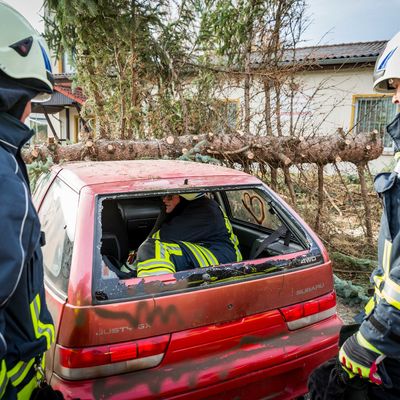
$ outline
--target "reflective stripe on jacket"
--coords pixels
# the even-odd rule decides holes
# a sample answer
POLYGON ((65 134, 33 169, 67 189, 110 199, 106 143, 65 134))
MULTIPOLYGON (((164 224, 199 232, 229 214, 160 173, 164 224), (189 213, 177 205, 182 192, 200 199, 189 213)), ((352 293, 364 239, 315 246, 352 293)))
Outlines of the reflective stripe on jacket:
POLYGON ((33 391, 39 386, 39 382, 42 382, 44 377, 45 363, 45 359, 42 355, 42 357, 32 359, 27 362, 21 361, 13 368, 6 373, 8 384, 4 396, 5 399, 12 399, 23 400, 30 399, 33 391), (41 369, 36 368, 40 359, 41 361, 41 369))

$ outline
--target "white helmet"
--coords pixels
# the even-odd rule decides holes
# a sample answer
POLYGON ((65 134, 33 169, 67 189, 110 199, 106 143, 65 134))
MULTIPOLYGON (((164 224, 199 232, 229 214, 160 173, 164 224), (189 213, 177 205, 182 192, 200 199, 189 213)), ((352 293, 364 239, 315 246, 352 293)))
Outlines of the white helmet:
POLYGON ((392 88, 390 80, 395 78, 400 79, 400 31, 388 42, 384 50, 379 57, 376 63, 373 77, 374 81, 374 88, 377 92, 390 93, 394 92, 394 88, 392 88))
POLYGON ((204 196, 206 194, 199 192, 195 193, 183 193, 178 195, 189 201, 191 201, 199 198, 204 196))
POLYGON ((53 89, 53 78, 50 59, 46 43, 42 37, 20 13, 7 4, 0 0, 0 69, 5 75, 18 81, 21 86, 27 87, 35 90, 40 93, 32 101, 45 101, 49 99, 53 89))

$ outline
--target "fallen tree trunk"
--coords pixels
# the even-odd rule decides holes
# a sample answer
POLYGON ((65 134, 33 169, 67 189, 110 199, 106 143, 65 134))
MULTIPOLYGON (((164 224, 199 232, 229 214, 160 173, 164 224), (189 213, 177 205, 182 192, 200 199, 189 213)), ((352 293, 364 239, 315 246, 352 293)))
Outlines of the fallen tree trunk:
POLYGON ((62 161, 95 160, 122 160, 169 157, 175 159, 187 154, 196 153, 210 156, 218 160, 241 163, 250 161, 266 163, 275 168, 305 163, 314 163, 321 165, 343 161, 351 162, 355 164, 367 162, 378 157, 382 152, 382 142, 379 133, 375 132, 344 136, 339 133, 323 137, 319 136, 307 139, 289 137, 259 136, 248 136, 236 134, 223 135, 209 134, 200 135, 172 136, 157 140, 100 140, 61 146, 55 143, 33 147, 23 150, 23 157, 27 163, 40 159, 45 160, 49 155, 55 163, 62 161))

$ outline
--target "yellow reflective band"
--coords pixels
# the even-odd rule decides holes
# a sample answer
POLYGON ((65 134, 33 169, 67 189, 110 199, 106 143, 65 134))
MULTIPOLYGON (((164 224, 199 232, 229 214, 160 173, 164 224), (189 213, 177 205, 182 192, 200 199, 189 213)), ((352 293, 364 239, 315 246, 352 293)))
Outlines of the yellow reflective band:
POLYGON ((360 331, 358 331, 356 335, 357 340, 360 345, 365 348, 373 351, 376 353, 380 354, 384 354, 364 338, 360 331))
POLYGON ((389 276, 390 268, 390 261, 392 249, 392 244, 390 241, 386 240, 385 239, 383 258, 383 266, 385 279, 389 276))
POLYGON ((200 267, 206 267, 210 265, 208 262, 208 261, 204 256, 196 247, 196 246, 189 242, 182 242, 183 244, 187 246, 187 247, 191 252, 194 256, 200 267))
POLYGON ((237 262, 242 261, 242 257, 241 253, 239 249, 239 242, 237 236, 234 234, 233 229, 228 217, 227 216, 222 208, 220 206, 220 209, 223 215, 225 223, 226 228, 227 228, 230 240, 232 243, 234 247, 236 255, 236 260, 237 262))
MULTIPOLYGON (((42 359, 41 364, 43 371, 45 371, 46 360, 45 355, 44 353, 42 356, 42 359)), ((39 370, 38 373, 39 377, 41 374, 41 373, 39 370)))
POLYGON ((379 289, 379 288, 384 279, 383 278, 382 276, 378 275, 374 275, 375 276, 373 278, 375 283, 376 289, 380 290, 379 289))
POLYGON ((35 337, 38 339, 45 337, 47 344, 47 349, 50 349, 51 344, 54 340, 55 333, 54 332, 54 324, 45 324, 40 321, 40 312, 41 308, 40 297, 38 293, 32 303, 31 301, 30 308, 32 321, 35 334, 35 337))
POLYGON ((167 270, 163 268, 159 269, 153 268, 155 269, 147 270, 140 270, 142 271, 138 272, 137 277, 141 278, 150 276, 154 276, 163 275, 171 273, 171 271, 167 271, 167 270))
POLYGON ((239 262, 243 260, 243 258, 240 251, 238 247, 235 248, 236 254, 236 261, 239 262))
POLYGON ((384 279, 382 276, 375 275, 373 278, 375 285, 375 290, 374 288, 375 296, 375 301, 377 305, 382 297, 382 294, 379 288, 383 287, 384 279))
POLYGON ((174 243, 165 243, 167 250, 169 254, 173 254, 178 256, 182 256, 182 250, 178 244, 174 243))
POLYGON ((173 263, 169 261, 165 260, 161 260, 151 259, 138 263, 138 269, 147 269, 156 267, 171 269, 175 269, 173 263))
POLYGON ((5 360, 3 360, 1 361, 0 380, 0 398, 2 398, 6 389, 8 381, 7 370, 5 360))
POLYGON ((178 256, 182 256, 182 251, 178 244, 174 243, 166 243, 156 240, 154 244, 155 251, 155 257, 144 261, 138 262, 137 267, 137 276, 141 277, 153 275, 158 275, 168 273, 175 273, 176 269, 174 263, 170 259, 170 255, 174 254, 178 256))
POLYGON ((160 230, 156 231, 156 232, 152 234, 152 238, 156 239, 160 239, 160 230))
POLYGON ((152 259, 148 260, 138 263, 137 269, 138 268, 137 276, 139 277, 169 273, 176 273, 175 267, 173 263, 167 260, 160 260, 152 259))
POLYGON ((32 393, 37 386, 38 388, 38 379, 35 375, 29 382, 28 384, 23 387, 19 392, 18 390, 17 399, 18 400, 26 400, 31 398, 32 393))
POLYGON ((367 316, 371 314, 375 306, 375 302, 374 297, 371 297, 365 306, 364 309, 367 316))
POLYGON ((8 375, 10 378, 14 375, 20 370, 22 366, 26 364, 24 361, 19 361, 12 369, 8 371, 8 375))
POLYGON ((170 249, 175 250, 179 250, 180 248, 180 246, 179 245, 175 243, 171 243, 163 242, 169 250, 170 249))
POLYGON ((384 289, 383 287, 382 294, 383 298, 391 305, 400 310, 400 285, 399 285, 391 279, 389 277, 385 282, 384 289))
POLYGON ((197 245, 195 245, 198 250, 207 258, 209 263, 214 266, 218 265, 219 263, 217 259, 214 255, 210 250, 203 246, 197 245))
POLYGON ((8 376, 11 381, 12 385, 15 387, 19 385, 25 378, 29 371, 33 365, 35 360, 35 357, 28 362, 19 361, 8 373, 8 376))
POLYGON ((164 259, 164 256, 161 257, 161 250, 162 250, 161 246, 161 242, 158 240, 157 239, 154 243, 155 255, 154 259, 160 259, 160 258, 164 259))
POLYGON ((386 262, 387 246, 387 242, 385 239, 384 245, 382 259, 382 266, 384 274, 385 276, 386 272, 386 262))

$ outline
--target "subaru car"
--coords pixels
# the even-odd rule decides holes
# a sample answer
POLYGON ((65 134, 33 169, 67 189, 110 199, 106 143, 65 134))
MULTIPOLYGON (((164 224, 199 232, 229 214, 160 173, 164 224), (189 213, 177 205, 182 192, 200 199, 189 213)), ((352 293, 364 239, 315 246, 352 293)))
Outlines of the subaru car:
POLYGON ((320 240, 307 225, 283 200, 258 178, 237 170, 215 165, 169 160, 80 162, 57 165, 39 179, 34 196, 46 243, 42 248, 43 252, 47 304, 56 326, 56 341, 47 354, 47 376, 52 386, 62 392, 66 399, 192 399, 301 399, 307 392, 307 379, 314 368, 337 354, 341 321, 337 314, 331 262, 320 240), (238 239, 243 261, 140 278, 120 276, 116 271, 149 235, 160 212, 163 196, 171 194, 201 192, 215 200, 226 214, 238 239))

